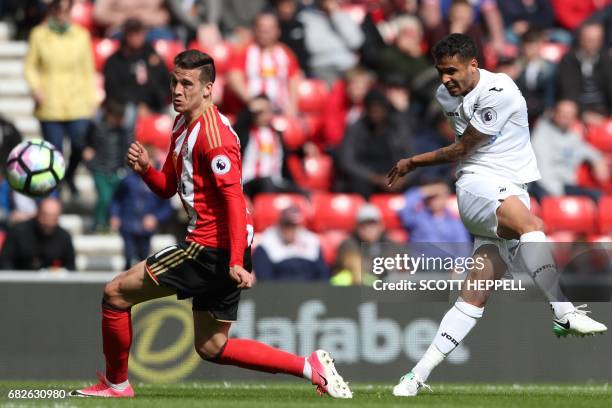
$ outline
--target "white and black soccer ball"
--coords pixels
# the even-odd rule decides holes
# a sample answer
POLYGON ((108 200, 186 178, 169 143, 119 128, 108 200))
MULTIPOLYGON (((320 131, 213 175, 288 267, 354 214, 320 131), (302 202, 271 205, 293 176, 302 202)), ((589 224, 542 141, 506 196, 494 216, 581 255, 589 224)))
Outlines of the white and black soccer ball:
POLYGON ((34 197, 41 197, 46 195, 53 191, 58 185, 65 175, 65 163, 61 152, 50 143, 40 139, 31 139, 23 142, 17 145, 10 153, 7 162, 7 176, 10 186, 15 190, 26 195, 34 197))

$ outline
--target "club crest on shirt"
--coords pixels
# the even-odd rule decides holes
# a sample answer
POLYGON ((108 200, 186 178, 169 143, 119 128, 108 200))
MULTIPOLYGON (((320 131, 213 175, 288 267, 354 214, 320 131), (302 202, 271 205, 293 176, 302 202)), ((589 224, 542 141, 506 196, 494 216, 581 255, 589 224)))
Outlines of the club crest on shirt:
POLYGON ((225 174, 229 172, 231 167, 231 163, 229 159, 226 155, 217 155, 212 159, 211 166, 212 171, 216 174, 221 175, 225 174))
POLYGON ((497 118, 497 114, 495 110, 491 108, 485 108, 481 113, 481 117, 482 121, 486 126, 490 126, 494 124, 496 122, 497 118))

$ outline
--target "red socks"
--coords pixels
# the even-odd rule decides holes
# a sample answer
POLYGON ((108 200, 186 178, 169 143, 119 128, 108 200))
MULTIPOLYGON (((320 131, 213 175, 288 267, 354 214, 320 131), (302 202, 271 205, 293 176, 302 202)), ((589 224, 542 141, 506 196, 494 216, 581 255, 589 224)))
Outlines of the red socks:
POLYGON ((226 365, 232 365, 244 368, 271 373, 281 373, 290 374, 302 378, 305 362, 305 358, 283 351, 253 340, 241 339, 229 339, 217 358, 210 360, 216 363, 226 365))
POLYGON ((108 381, 114 384, 118 384, 122 383, 128 379, 128 365, 129 355, 132 339, 132 335, 131 314, 129 309, 125 310, 117 309, 103 302, 102 307, 102 322, 103 350, 106 362, 106 377, 108 381))

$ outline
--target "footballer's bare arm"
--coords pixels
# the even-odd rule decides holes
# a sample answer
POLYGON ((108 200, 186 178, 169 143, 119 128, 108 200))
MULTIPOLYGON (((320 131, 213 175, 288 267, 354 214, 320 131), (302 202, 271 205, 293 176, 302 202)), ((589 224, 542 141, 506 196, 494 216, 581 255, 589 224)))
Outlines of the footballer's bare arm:
POLYGON ((440 164, 456 162, 467 158, 480 147, 490 140, 491 136, 476 130, 473 126, 469 125, 461 136, 452 144, 433 151, 424 153, 400 160, 387 174, 387 184, 391 187, 401 178, 418 167, 430 166, 440 164))

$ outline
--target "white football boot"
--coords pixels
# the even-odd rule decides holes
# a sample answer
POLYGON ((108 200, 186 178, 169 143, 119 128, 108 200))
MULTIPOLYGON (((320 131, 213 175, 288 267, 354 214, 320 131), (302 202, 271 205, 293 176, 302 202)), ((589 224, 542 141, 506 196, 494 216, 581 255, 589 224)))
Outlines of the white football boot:
POLYGON ((409 397, 416 396, 421 388, 425 388, 432 392, 431 387, 426 384, 422 381, 413 373, 409 372, 401 378, 399 383, 393 389, 393 395, 401 397, 409 397))
POLYGON ((572 311, 565 314, 559 319, 553 319, 553 328, 554 334, 558 337, 565 337, 569 335, 580 336, 585 336, 589 335, 602 334, 607 331, 607 327, 603 324, 596 321, 588 316, 586 314, 591 312, 583 309, 588 305, 585 304, 578 306, 572 311))

